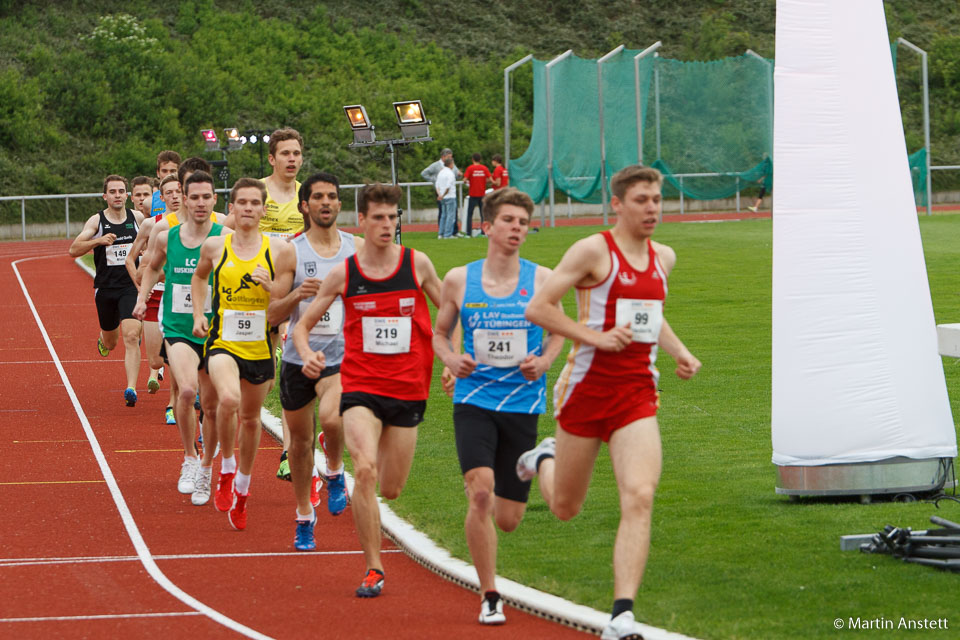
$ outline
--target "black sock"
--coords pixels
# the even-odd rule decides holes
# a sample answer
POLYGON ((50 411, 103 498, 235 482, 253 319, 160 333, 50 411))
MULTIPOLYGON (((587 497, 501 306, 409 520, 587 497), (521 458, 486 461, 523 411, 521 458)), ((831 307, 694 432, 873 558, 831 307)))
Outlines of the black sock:
POLYGON ((633 607, 633 599, 616 599, 613 604, 612 614, 612 618, 614 618, 626 611, 632 611, 633 607))
POLYGON ((287 452, 285 449, 282 453, 280 458, 281 462, 287 460, 287 452))
POLYGON ((495 590, 492 590, 484 592, 484 599, 485 599, 491 602, 491 604, 495 604, 500 598, 499 592, 495 590))
POLYGON ((539 474, 539 467, 545 459, 551 459, 555 457, 553 454, 548 453, 544 453, 539 456, 536 461, 536 469, 539 474))

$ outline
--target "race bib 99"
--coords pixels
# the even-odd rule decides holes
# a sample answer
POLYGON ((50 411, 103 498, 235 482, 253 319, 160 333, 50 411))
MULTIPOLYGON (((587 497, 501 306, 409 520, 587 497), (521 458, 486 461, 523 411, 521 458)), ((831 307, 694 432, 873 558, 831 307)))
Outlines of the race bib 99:
POLYGON ((623 326, 629 325, 632 331, 632 341, 643 343, 657 343, 663 320, 663 300, 644 300, 620 298, 616 304, 616 326, 623 326))

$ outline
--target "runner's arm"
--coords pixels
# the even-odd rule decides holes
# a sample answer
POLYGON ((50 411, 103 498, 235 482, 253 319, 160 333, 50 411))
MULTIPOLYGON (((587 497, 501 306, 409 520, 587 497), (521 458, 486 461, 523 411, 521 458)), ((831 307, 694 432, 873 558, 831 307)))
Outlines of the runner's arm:
MULTIPOLYGON (((547 332, 540 356, 529 354, 519 368, 526 380, 537 380, 551 367, 554 361, 561 351, 566 340, 562 335, 547 332)), ((552 274, 552 270, 538 265, 535 278, 535 286, 537 290, 548 277, 552 274)), ((557 306, 562 313, 563 311, 562 303, 558 302, 557 306)))
POLYGON ((97 232, 99 221, 99 214, 95 214, 86 221, 83 228, 71 245, 69 249, 69 254, 73 257, 79 257, 89 252, 98 245, 112 245, 116 237, 115 234, 109 233, 94 239, 94 236, 97 232))
POLYGON ((664 317, 661 328, 658 341, 658 345, 672 357, 677 364, 676 375, 685 380, 692 378, 701 368, 701 363, 687 348, 672 329, 664 317))
POLYGON ((277 256, 275 267, 276 274, 270 295, 271 299, 267 311, 267 318, 271 326, 277 326, 288 318, 295 307, 304 299, 314 295, 319 287, 320 280, 315 278, 307 278, 300 287, 292 288, 296 270, 296 251, 294 247, 287 243, 277 256))
POLYGON ((201 246, 200 258, 198 259, 197 266, 191 279, 191 298, 193 309, 194 326, 193 331, 195 337, 206 338, 209 328, 208 323, 204 310, 207 294, 208 279, 213 267, 213 260, 223 249, 223 236, 214 236, 206 239, 201 246))
POLYGON ((125 260, 125 266, 133 282, 139 287, 140 278, 138 272, 137 259, 146 247, 150 232, 155 224, 152 218, 147 220, 141 225, 133 244, 125 260))
POLYGON ((414 251, 414 264, 421 288, 437 309, 440 309, 441 299, 441 281, 434 266, 427 255, 419 251, 414 251))
POLYGON ((632 331, 627 327, 616 327, 604 332, 594 330, 568 317, 558 305, 565 294, 580 283, 596 278, 598 274, 594 273, 598 264, 603 264, 603 240, 598 236, 592 236, 576 242, 565 254, 551 275, 544 280, 543 285, 539 287, 527 308, 525 315, 528 320, 544 328, 553 335, 565 336, 575 341, 594 346, 602 350, 621 351, 632 341, 632 331))
MULTIPOLYGON (((465 267, 457 267, 448 272, 443 280, 441 290, 441 300, 436 317, 434 335, 432 340, 435 354, 445 366, 445 371, 458 378, 465 378, 474 371, 477 362, 468 354, 460 352, 459 314, 465 283, 465 267)), ((444 379, 444 390, 446 391, 447 383, 444 379)))
POLYGON ((152 259, 146 266, 143 273, 142 285, 139 290, 137 301, 133 314, 138 319, 142 320, 146 310, 146 303, 152 292, 152 288, 159 280, 161 271, 166 259, 167 243, 168 233, 163 233, 157 239, 157 245, 152 253, 152 259))

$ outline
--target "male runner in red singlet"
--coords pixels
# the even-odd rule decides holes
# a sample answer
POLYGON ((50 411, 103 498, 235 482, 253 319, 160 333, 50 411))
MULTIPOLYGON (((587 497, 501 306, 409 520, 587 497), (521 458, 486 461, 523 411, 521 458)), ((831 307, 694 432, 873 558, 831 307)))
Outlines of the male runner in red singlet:
POLYGON ((342 388, 340 409, 346 445, 354 465, 355 485, 351 507, 368 570, 356 593, 357 597, 377 597, 383 586, 383 567, 380 556, 380 521, 376 493, 378 481, 383 498, 396 499, 407 481, 415 448, 418 424, 422 421, 429 392, 433 357, 431 321, 426 296, 439 307, 441 282, 431 261, 425 254, 393 243, 398 217, 397 204, 402 194, 398 187, 380 184, 363 186, 358 196, 359 222, 365 241, 356 254, 332 269, 323 281, 315 297, 293 330, 294 344, 304 364, 301 373, 310 378, 318 378, 326 365, 324 355, 310 348, 309 333, 340 294, 344 304, 345 355, 340 369, 342 388))
POLYGON ((603 640, 640 638, 634 628, 633 601, 642 577, 648 553, 653 500, 661 469, 661 446, 656 414, 659 403, 657 384, 659 374, 654 365, 658 346, 675 359, 679 378, 690 379, 702 366, 675 334, 663 316, 668 276, 677 259, 673 249, 650 240, 660 216, 662 175, 654 169, 632 165, 616 173, 611 180, 611 204, 618 217, 613 229, 579 240, 565 254, 554 271, 535 294, 526 311, 526 318, 552 333, 563 335, 575 341, 554 391, 558 433, 519 457, 516 474, 524 481, 540 474, 540 490, 551 511, 562 520, 572 519, 582 507, 600 444, 607 441, 620 497, 621 517, 614 549, 614 602, 611 620, 601 635, 603 640), (579 323, 567 317, 556 304, 574 286, 577 291, 579 323))

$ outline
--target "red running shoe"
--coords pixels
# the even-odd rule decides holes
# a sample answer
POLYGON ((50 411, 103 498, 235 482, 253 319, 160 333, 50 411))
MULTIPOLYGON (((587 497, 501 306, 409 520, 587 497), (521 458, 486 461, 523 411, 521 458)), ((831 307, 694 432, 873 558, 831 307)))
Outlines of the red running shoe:
POLYGON ((234 501, 232 507, 228 513, 228 518, 231 526, 236 530, 243 530, 246 528, 247 520, 246 502, 250 494, 244 495, 234 492, 234 501))
POLYGON ((313 476, 311 482, 310 500, 313 507, 315 508, 321 503, 321 496, 320 492, 322 485, 322 479, 318 476, 313 476))
POLYGON ((233 485, 235 473, 225 473, 221 472, 219 478, 214 498, 214 503, 217 509, 222 512, 226 512, 230 510, 234 503, 234 492, 233 485))

